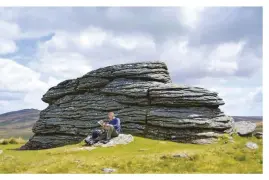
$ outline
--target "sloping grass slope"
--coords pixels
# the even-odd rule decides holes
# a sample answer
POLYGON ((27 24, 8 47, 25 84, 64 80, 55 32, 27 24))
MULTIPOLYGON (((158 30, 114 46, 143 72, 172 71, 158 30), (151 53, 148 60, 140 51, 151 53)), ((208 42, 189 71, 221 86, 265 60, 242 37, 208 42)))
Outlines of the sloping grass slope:
POLYGON ((263 159, 262 153, 263 149, 262 144, 262 139, 256 139, 255 137, 245 138, 234 136, 235 143, 228 142, 224 139, 220 140, 218 144, 204 145, 184 144, 165 141, 160 141, 136 137, 134 141, 127 145, 120 145, 115 147, 105 148, 98 148, 90 151, 85 149, 80 149, 84 143, 45 150, 31 151, 23 151, 11 150, 22 146, 17 144, 0 145, 0 149, 4 150, 0 156, 0 173, 103 173, 101 168, 112 168, 116 169, 116 173, 262 173, 263 159), (256 142, 259 146, 259 150, 250 150, 244 146, 247 141, 256 142), (183 152, 187 153, 190 158, 176 158, 172 155, 183 152))

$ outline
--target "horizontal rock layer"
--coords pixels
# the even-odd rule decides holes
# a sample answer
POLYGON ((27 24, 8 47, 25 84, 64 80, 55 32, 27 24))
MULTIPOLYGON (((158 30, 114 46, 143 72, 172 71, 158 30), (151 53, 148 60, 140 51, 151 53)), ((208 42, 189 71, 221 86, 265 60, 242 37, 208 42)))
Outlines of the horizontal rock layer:
POLYGON ((152 63, 140 63, 116 65, 98 69, 90 72, 83 76, 76 79, 63 81, 56 86, 49 89, 47 93, 43 96, 42 100, 50 105, 40 113, 40 117, 33 128, 34 136, 20 149, 42 149, 56 147, 80 142, 84 138, 94 129, 98 128, 97 121, 107 119, 107 112, 114 111, 121 120, 123 133, 130 133, 134 135, 157 139, 170 140, 178 142, 191 143, 203 143, 210 142, 226 132, 231 132, 233 128, 233 119, 225 115, 218 107, 224 103, 217 93, 207 90, 203 88, 182 86, 172 84, 166 65, 160 62, 152 63))

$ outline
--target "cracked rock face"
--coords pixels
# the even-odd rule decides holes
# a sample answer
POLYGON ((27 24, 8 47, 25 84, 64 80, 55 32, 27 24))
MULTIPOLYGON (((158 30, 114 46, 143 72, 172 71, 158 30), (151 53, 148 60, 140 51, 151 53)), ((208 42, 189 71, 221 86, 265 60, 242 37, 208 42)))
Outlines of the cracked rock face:
POLYGON ((43 149, 56 147, 80 142, 94 129, 98 128, 97 121, 107 119, 108 111, 114 111, 117 116, 121 119, 122 129, 124 134, 129 133, 133 135, 156 139, 188 143, 201 143, 210 142, 227 132, 232 132, 234 126, 234 122, 232 118, 224 114, 219 108, 224 102, 216 92, 212 92, 203 88, 183 86, 172 84, 166 64, 159 62, 149 62, 145 63, 121 64, 98 69, 90 72, 79 78, 63 81, 56 86, 51 88, 43 95, 42 100, 50 105, 40 113, 40 117, 33 127, 34 136, 20 149, 43 149))

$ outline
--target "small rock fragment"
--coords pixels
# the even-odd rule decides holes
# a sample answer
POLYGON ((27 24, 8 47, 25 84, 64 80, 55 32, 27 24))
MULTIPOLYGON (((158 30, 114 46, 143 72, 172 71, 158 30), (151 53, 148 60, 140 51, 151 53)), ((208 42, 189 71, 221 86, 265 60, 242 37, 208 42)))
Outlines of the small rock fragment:
POLYGON ((0 149, 0 154, 4 153, 2 152, 4 151, 0 149))
POLYGON ((189 157, 187 153, 181 153, 179 154, 174 154, 173 157, 178 158, 188 158, 189 157))
POLYGON ((216 140, 215 138, 207 138, 205 139, 197 139, 192 141, 192 143, 199 144, 211 144, 217 141, 216 140))
POLYGON ((250 149, 258 149, 258 145, 257 144, 252 142, 248 142, 247 144, 246 142, 246 147, 250 149))
POLYGON ((117 171, 115 169, 109 168, 103 168, 102 171, 106 173, 111 173, 117 171))

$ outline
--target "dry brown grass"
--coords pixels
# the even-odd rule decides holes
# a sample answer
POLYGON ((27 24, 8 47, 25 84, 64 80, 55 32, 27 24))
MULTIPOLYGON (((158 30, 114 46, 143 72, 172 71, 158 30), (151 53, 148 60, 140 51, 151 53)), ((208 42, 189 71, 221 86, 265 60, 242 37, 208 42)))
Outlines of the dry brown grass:
POLYGON ((0 144, 4 145, 11 144, 24 144, 26 142, 23 138, 19 137, 20 138, 12 138, 14 137, 7 139, 0 139, 0 144))
POLYGON ((256 126, 259 127, 259 126, 263 126, 263 122, 262 121, 260 122, 256 122, 256 126))

